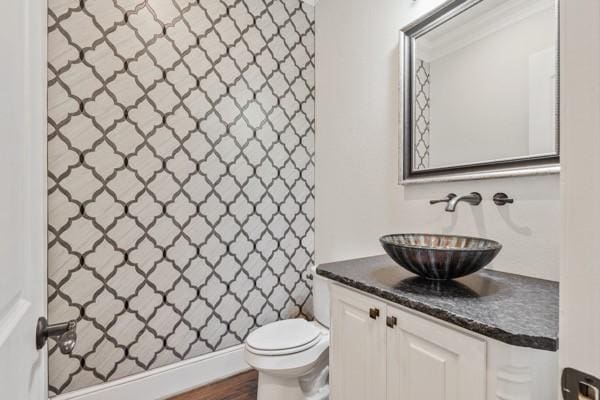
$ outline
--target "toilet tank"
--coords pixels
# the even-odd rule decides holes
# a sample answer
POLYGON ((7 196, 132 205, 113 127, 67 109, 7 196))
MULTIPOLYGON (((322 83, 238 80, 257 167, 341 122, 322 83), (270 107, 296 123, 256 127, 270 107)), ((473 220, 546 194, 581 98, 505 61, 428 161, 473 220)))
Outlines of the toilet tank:
POLYGON ((328 328, 330 327, 330 304, 329 285, 329 281, 316 273, 316 266, 312 266, 311 271, 313 286, 313 310, 315 319, 322 325, 328 328))

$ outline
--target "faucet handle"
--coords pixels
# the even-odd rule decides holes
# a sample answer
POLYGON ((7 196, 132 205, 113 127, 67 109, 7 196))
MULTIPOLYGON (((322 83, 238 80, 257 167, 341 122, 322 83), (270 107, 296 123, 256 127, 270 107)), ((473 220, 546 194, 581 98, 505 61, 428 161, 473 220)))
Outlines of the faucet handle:
POLYGON ((447 203, 458 195, 454 194, 456 193, 449 193, 445 198, 436 200, 430 200, 430 204, 447 203))
POLYGON ((496 205, 501 206, 514 203, 514 199, 509 197, 506 193, 498 192, 500 193, 496 193, 493 197, 493 201, 496 205))

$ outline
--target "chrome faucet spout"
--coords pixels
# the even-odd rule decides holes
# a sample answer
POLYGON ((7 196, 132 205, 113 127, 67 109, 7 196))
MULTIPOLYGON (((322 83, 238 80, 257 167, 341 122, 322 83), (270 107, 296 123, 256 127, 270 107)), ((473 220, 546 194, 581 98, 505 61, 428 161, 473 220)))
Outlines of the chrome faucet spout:
POLYGON ((441 199, 434 200, 430 200, 430 204, 432 205, 440 203, 447 203, 452 199, 456 197, 456 194, 453 193, 449 193, 445 198, 441 199))
POLYGON ((466 202, 472 205, 479 205, 482 200, 482 196, 477 192, 472 192, 471 194, 465 195, 455 197, 449 200, 445 209, 448 212, 454 212, 458 203, 462 201, 466 202))

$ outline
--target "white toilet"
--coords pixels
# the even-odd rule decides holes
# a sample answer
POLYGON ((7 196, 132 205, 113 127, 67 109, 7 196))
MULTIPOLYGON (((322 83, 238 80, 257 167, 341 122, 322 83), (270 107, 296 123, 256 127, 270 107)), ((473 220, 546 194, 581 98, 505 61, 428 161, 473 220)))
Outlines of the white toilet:
POLYGON ((313 277, 313 301, 315 321, 309 322, 302 319, 293 319, 274 322, 257 329, 248 336, 245 347, 245 360, 250 366, 259 371, 258 393, 257 400, 325 400, 329 398, 328 374, 329 354, 329 289, 327 281, 315 273, 317 268, 313 267, 311 272, 313 277))

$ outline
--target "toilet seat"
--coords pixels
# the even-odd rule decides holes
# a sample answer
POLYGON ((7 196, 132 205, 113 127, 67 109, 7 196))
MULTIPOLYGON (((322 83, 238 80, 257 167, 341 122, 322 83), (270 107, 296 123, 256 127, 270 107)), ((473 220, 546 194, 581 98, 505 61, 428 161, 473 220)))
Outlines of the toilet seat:
POLYGON ((316 326, 302 319, 291 319, 271 323, 256 330, 249 335, 246 341, 246 346, 249 352, 259 355, 274 356, 287 355, 297 353, 309 349, 317 344, 321 339, 321 333, 316 326))
POLYGON ((317 336, 315 339, 301 346, 291 348, 287 349, 277 350, 265 350, 257 349, 247 344, 247 349, 251 352, 258 355, 273 356, 280 356, 293 354, 298 353, 311 348, 315 346, 320 340, 320 336, 317 336))
POLYGON ((323 357, 328 358, 329 340, 329 333, 321 333, 313 346, 304 350, 286 355, 270 355, 258 354, 246 344, 245 348, 244 357, 247 363, 252 367, 260 371, 266 371, 272 374, 283 376, 296 376, 309 370, 323 357))

